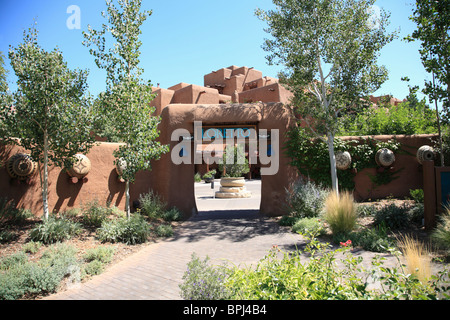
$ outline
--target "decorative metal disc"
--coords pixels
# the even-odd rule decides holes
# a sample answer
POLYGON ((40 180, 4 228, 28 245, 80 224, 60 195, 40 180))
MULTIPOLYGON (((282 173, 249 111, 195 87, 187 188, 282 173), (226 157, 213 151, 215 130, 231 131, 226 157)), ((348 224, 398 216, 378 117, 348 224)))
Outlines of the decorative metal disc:
POLYGON ((90 172, 91 168, 91 162, 88 157, 82 154, 77 154, 75 155, 76 161, 69 170, 67 170, 69 176, 78 178, 82 178, 84 177, 90 172))
POLYGON ((124 170, 127 168, 127 164, 125 160, 122 158, 120 158, 116 163, 116 171, 119 176, 121 176, 122 175, 124 170))
POLYGON ((389 149, 385 148, 379 149, 375 156, 375 160, 378 165, 384 167, 388 167, 392 165, 395 161, 395 155, 393 151, 389 149))
POLYGON ((344 152, 341 151, 337 152, 335 156, 336 160, 336 167, 340 170, 346 170, 350 167, 352 160, 350 153, 346 151, 344 152))
POLYGON ((18 153, 10 158, 7 163, 7 172, 12 178, 16 178, 20 180, 25 180, 34 174, 37 168, 37 163, 33 161, 30 155, 21 153, 18 153))
POLYGON ((434 150, 431 146, 425 145, 421 147, 420 147, 417 152, 417 159, 420 164, 421 164, 426 160, 433 160, 435 159, 435 155, 434 150))

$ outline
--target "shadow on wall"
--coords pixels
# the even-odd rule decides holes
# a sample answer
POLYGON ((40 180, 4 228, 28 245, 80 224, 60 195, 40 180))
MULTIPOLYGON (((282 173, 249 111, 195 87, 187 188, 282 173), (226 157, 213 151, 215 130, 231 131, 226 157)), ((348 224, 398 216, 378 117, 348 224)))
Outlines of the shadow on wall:
POLYGON ((109 194, 106 201, 112 205, 119 207, 122 201, 125 191, 125 183, 120 183, 118 179, 119 179, 116 169, 112 169, 110 173, 108 180, 108 186, 109 194), (114 197, 116 197, 115 201, 114 202, 114 197))

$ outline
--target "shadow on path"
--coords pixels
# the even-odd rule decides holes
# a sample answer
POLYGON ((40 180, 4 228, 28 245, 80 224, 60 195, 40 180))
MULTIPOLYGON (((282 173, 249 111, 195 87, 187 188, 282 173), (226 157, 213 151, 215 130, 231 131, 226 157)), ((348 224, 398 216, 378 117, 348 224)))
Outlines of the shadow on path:
POLYGON ((184 240, 188 242, 195 242, 212 237, 218 240, 225 240, 233 242, 242 242, 260 236, 285 233, 276 222, 269 218, 261 215, 259 210, 216 210, 212 211, 203 211, 187 220, 175 235, 173 241, 177 241, 184 240))

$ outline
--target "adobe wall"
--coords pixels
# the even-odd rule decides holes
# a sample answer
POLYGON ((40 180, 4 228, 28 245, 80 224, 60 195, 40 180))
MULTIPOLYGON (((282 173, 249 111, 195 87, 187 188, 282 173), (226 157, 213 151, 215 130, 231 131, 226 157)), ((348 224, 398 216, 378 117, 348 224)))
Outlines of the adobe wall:
MULTIPOLYGON (((122 209, 125 207, 125 184, 119 181, 115 168, 113 153, 120 145, 115 143, 101 143, 93 147, 87 156, 91 162, 91 170, 87 176, 88 180, 86 183, 72 183, 66 171, 52 165, 49 170, 49 210, 58 212, 73 207, 79 207, 93 200, 97 200, 102 204, 110 203, 122 209)), ((26 183, 10 177, 5 166, 5 162, 11 156, 19 152, 24 152, 23 148, 15 146, 0 146, 0 157, 1 161, 0 174, 0 197, 5 197, 14 201, 18 207, 29 209, 37 216, 41 216, 43 211, 41 186, 38 172, 26 183)), ((153 172, 140 172, 137 177, 136 182, 130 186, 130 197, 132 201, 138 199, 140 194, 148 192, 153 180, 153 172)))
MULTIPOLYGON (((392 181, 387 185, 377 186, 372 183, 370 176, 375 176, 377 168, 368 168, 357 173, 354 180, 355 184, 354 196, 357 201, 371 200, 383 198, 390 196, 397 197, 403 197, 410 196, 410 189, 423 189, 423 174, 422 166, 418 161, 416 157, 417 151, 422 145, 429 145, 433 146, 437 135, 429 134, 423 135, 387 135, 371 136, 371 138, 381 141, 386 141, 394 139, 401 144, 400 150, 395 153, 395 161, 392 167, 396 179, 392 181)), ((343 140, 361 140, 363 137, 339 137, 343 140)))
MULTIPOLYGON (((91 162, 92 168, 87 177, 89 182, 73 184, 65 171, 52 166, 49 175, 49 207, 51 211, 61 211, 71 207, 78 207, 97 198, 102 204, 110 203, 124 209, 125 201, 125 184, 119 181, 115 170, 113 152, 121 144, 111 143, 99 143, 87 155, 91 162)), ((287 128, 294 125, 288 108, 278 102, 273 104, 209 105, 170 105, 163 109, 160 141, 173 147, 179 142, 170 140, 174 129, 184 128, 193 133, 193 121, 201 121, 205 124, 218 123, 242 123, 249 122, 258 123, 258 129, 280 129, 280 148, 283 149, 284 139, 287 128)), ((387 185, 377 187, 373 185, 369 175, 375 175, 376 168, 366 169, 356 174, 355 181, 355 198, 359 201, 382 198, 389 196, 400 197, 409 196, 409 190, 423 188, 423 176, 422 167, 416 159, 417 149, 423 145, 431 145, 435 135, 425 135, 401 136, 373 136, 374 139, 385 141, 394 138, 402 144, 402 152, 397 152, 393 170, 403 169, 397 173, 398 178, 387 185)), ((188 217, 197 211, 195 200, 194 179, 195 163, 176 165, 172 163, 170 153, 162 156, 161 160, 152 162, 152 172, 141 172, 137 175, 135 183, 130 186, 130 201, 138 200, 140 194, 153 190, 159 194, 168 202, 170 207, 176 206, 188 217)), ((13 179, 9 176, 5 167, 5 161, 11 156, 24 150, 18 147, 0 146, 1 165, 0 170, 0 197, 6 197, 14 200, 19 207, 30 209, 39 217, 42 213, 41 191, 38 173, 33 176, 29 184, 13 179)), ((289 165, 289 159, 282 156, 284 151, 280 150, 280 162, 278 175, 262 177, 261 214, 268 216, 276 216, 285 214, 284 209, 285 191, 297 178, 296 170, 289 165)), ((345 137, 341 139, 360 139, 357 137, 345 137)))

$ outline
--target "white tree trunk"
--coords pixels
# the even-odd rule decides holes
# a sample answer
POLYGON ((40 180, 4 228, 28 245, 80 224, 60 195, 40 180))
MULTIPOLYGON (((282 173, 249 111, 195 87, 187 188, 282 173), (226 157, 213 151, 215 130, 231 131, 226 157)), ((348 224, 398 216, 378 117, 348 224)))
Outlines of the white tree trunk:
POLYGON ((48 151, 49 147, 48 142, 48 135, 47 131, 44 131, 44 150, 43 171, 43 183, 42 187, 43 205, 44 218, 47 219, 49 218, 48 197, 48 151))
POLYGON ((336 193, 339 196, 338 180, 337 175, 336 162, 334 148, 334 136, 333 134, 329 132, 328 135, 328 142, 327 140, 329 153, 331 172, 332 184, 332 188, 336 193))
POLYGON ((130 185, 129 180, 126 180, 125 193, 126 196, 125 209, 127 216, 128 220, 130 217, 130 198, 129 189, 130 185))

